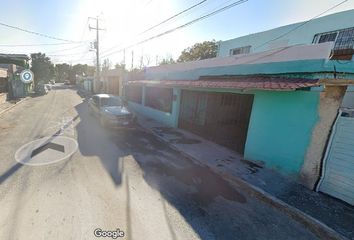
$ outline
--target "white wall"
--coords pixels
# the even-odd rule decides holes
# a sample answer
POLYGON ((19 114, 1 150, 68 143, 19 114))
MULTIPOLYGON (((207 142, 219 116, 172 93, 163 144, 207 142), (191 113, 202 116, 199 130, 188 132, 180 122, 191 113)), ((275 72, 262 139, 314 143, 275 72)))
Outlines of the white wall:
POLYGON ((281 47, 302 44, 311 44, 315 34, 354 27, 354 10, 347 11, 334 14, 315 19, 301 27, 281 38, 264 45, 263 44, 284 34, 297 27, 302 24, 302 22, 280 27, 274 29, 229 40, 220 42, 218 56, 220 57, 229 56, 230 49, 251 45, 251 53, 260 52, 281 47))

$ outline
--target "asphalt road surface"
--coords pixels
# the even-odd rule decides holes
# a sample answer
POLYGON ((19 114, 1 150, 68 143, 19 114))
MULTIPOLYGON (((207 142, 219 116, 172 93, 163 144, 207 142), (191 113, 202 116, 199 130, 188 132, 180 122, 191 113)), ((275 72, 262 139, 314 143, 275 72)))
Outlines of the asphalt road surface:
MULTIPOLYGON (((140 128, 122 131, 113 131, 102 128, 97 120, 88 114, 87 105, 74 89, 62 86, 54 89, 46 95, 28 99, 0 116, 0 239, 76 239, 113 239, 106 237, 95 237, 94 232, 96 228, 105 231, 121 230, 125 236, 117 239, 171 240, 214 239, 316 239, 316 237, 302 225, 290 219, 283 214, 232 186, 206 168, 195 164, 140 128), (56 138, 58 136, 65 136, 78 141, 77 150, 69 157, 54 162, 43 160, 43 164, 33 165, 18 162, 18 150, 28 148, 28 143, 44 137, 56 138)), ((97 234, 107 233, 98 230, 97 234)))

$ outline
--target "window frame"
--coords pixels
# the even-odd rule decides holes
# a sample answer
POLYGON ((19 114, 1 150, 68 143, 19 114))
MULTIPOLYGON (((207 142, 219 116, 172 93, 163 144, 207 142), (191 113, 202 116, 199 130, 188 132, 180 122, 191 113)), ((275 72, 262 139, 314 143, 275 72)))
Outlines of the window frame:
POLYGON ((333 49, 335 50, 351 48, 354 48, 354 27, 349 28, 341 29, 338 30, 320 33, 315 34, 313 39, 312 44, 317 44, 325 42, 334 42, 334 46, 333 49), (332 41, 326 41, 320 42, 321 37, 326 35, 333 34, 336 33, 336 36, 334 40, 332 41), (340 44, 343 42, 345 42, 345 44, 340 44), (344 35, 346 34, 350 35, 348 36, 344 35), (352 40, 349 39, 353 38, 352 39, 352 40), (340 36, 343 35, 345 36, 340 36))
MULTIPOLYGON (((144 106, 149 107, 158 111, 164 112, 167 113, 172 113, 173 107, 173 88, 169 88, 150 86, 145 86, 145 97, 144 106), (170 91, 169 96, 168 110, 162 109, 161 107, 157 107, 152 103, 156 103, 157 100, 159 95, 161 96, 161 94, 158 94, 155 92, 152 91, 157 91, 157 89, 170 91), (151 89, 155 89, 156 90, 151 90, 151 89), (151 97, 150 95, 151 93, 151 97)), ((165 100, 167 99, 162 99, 165 100)))
POLYGON ((235 48, 229 50, 229 55, 232 56, 243 54, 249 54, 251 52, 251 48, 252 46, 250 45, 246 45, 248 46, 244 46, 235 48), (236 54, 233 53, 237 50, 240 50, 240 52, 236 54))
POLYGON ((125 95, 127 100, 134 103, 138 104, 142 104, 143 102, 143 86, 141 85, 127 85, 125 91, 125 95), (139 99, 138 101, 134 101, 138 99, 133 99, 137 96, 133 96, 133 98, 131 98, 132 96, 130 91, 132 91, 131 88, 139 88, 139 99))

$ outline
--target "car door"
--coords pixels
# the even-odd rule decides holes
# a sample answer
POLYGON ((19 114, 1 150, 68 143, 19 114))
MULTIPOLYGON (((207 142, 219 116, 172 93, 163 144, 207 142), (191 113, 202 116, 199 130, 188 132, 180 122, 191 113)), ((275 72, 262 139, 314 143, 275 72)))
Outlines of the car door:
POLYGON ((99 97, 97 96, 93 96, 92 101, 92 108, 93 112, 97 117, 100 113, 99 97))

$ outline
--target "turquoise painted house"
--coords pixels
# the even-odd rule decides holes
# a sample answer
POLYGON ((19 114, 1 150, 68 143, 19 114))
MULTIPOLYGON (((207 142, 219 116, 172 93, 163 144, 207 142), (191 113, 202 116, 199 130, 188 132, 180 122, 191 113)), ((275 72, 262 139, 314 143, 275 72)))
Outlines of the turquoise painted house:
POLYGON ((184 129, 235 151, 242 155, 244 159, 257 162, 284 174, 298 178, 309 188, 313 188, 321 175, 320 170, 322 165, 323 153, 327 147, 328 137, 340 108, 354 106, 353 88, 346 86, 353 84, 354 74, 353 48, 354 42, 354 11, 349 11, 317 19, 312 22, 304 38, 298 36, 276 44, 254 48, 260 39, 271 39, 283 32, 302 23, 300 23, 219 43, 219 57, 198 61, 145 68, 143 72, 126 76, 125 94, 132 109, 142 114, 172 127, 184 129), (325 27, 322 23, 332 22, 325 27))
POLYGON ((219 42, 219 46, 218 57, 227 57, 225 56, 262 52, 283 47, 298 45, 303 45, 314 44, 331 41, 335 43, 337 48, 347 47, 346 44, 347 37, 352 34, 354 23, 354 10, 350 10, 341 12, 317 18, 305 23, 306 22, 300 22, 257 33, 247 35, 224 41, 219 42))

